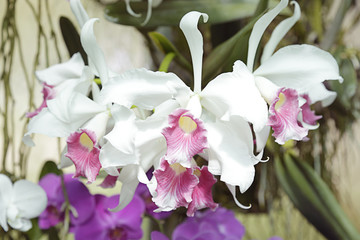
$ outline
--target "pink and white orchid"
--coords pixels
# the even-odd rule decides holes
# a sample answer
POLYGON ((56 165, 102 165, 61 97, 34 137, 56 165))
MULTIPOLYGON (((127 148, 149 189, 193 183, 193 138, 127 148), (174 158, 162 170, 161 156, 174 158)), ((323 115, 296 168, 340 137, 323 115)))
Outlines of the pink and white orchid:
MULTIPOLYGON (((263 136, 261 142, 265 144, 269 131, 269 125, 274 131, 273 135, 279 144, 283 144, 288 140, 292 139, 297 140, 303 140, 307 135, 309 129, 313 129, 317 127, 316 121, 320 117, 316 117, 310 110, 310 104, 321 101, 324 106, 328 106, 335 99, 336 93, 327 90, 322 82, 325 80, 337 80, 342 81, 342 77, 339 74, 339 68, 334 58, 328 53, 316 47, 308 45, 292 45, 284 47, 274 53, 276 47, 282 38, 300 17, 300 9, 295 0, 291 3, 295 6, 294 15, 280 23, 274 30, 270 39, 264 49, 261 59, 261 65, 254 71, 254 61, 257 48, 261 38, 265 30, 270 23, 288 4, 288 0, 282 0, 278 5, 263 16, 256 22, 252 31, 249 41, 249 47, 247 65, 239 61, 235 62, 234 68, 240 73, 238 81, 243 85, 248 84, 247 91, 257 91, 262 95, 257 94, 245 99, 250 101, 253 107, 250 111, 244 112, 242 116, 254 124, 255 133, 259 136, 263 136), (268 111, 263 108, 265 102, 270 106, 268 111), (249 82, 254 83, 250 87, 249 82), (261 112, 261 118, 259 118, 259 112, 261 112), (255 117, 254 112, 258 112, 255 117)), ((261 148, 264 146, 257 146, 261 148)))
MULTIPOLYGON (((192 169, 190 164, 192 157, 205 149, 203 156, 209 160, 208 172, 215 175, 221 175, 220 179, 226 182, 233 193, 236 185, 240 187, 241 192, 246 191, 253 181, 255 171, 253 166, 261 160, 262 152, 256 157, 253 152, 253 139, 248 121, 245 117, 231 117, 251 109, 251 107, 244 108, 244 104, 238 104, 242 98, 234 89, 239 86, 236 72, 222 74, 209 83, 205 89, 201 90, 201 78, 203 47, 202 35, 196 26, 201 16, 207 22, 208 15, 197 12, 190 12, 182 18, 180 25, 188 42, 192 58, 194 73, 194 91, 190 90, 175 74, 149 71, 144 69, 140 70, 134 70, 120 76, 112 78, 104 85, 100 93, 102 101, 107 104, 115 103, 129 107, 134 106, 147 110, 155 110, 155 116, 158 107, 166 103, 172 102, 175 107, 168 115, 177 116, 181 124, 176 128, 176 121, 170 121, 170 126, 159 125, 163 126, 167 149, 163 149, 164 141, 156 141, 149 143, 154 151, 163 154, 170 164, 179 164, 183 168, 192 169), (202 144, 203 135, 200 129, 205 129, 208 135, 207 144, 202 144), (246 133, 243 137, 233 132, 233 128, 246 133), (229 142, 233 143, 227 146, 223 146, 229 142), (230 131, 222 131, 228 127, 230 131), (221 149, 227 148, 226 152, 221 149)), ((259 97, 263 106, 265 119, 267 115, 267 108, 255 86, 255 83, 249 83, 254 85, 254 92, 244 91, 247 96, 253 93, 259 97)), ((164 169, 165 165, 161 162, 157 158, 151 158, 156 169, 164 169)), ((153 135, 158 137, 158 129, 153 135)), ((236 201, 239 206, 244 207, 240 203, 236 201)), ((153 185, 148 187, 154 189, 153 185)), ((145 149, 147 145, 142 145, 145 149)))

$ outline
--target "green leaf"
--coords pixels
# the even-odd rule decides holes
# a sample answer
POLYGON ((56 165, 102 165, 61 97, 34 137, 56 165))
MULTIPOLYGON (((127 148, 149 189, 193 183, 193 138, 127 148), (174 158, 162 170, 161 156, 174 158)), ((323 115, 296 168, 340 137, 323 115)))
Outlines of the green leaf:
POLYGON ((82 46, 80 41, 80 37, 75 27, 71 21, 67 18, 62 16, 59 21, 62 35, 67 48, 70 56, 71 56, 79 51, 86 65, 88 64, 87 58, 87 55, 84 50, 82 46))
POLYGON ((46 161, 44 165, 43 166, 43 167, 39 176, 39 180, 47 174, 49 173, 53 173, 57 175, 60 175, 62 172, 53 161, 46 161))
POLYGON ((348 110, 352 110, 353 98, 356 92, 358 86, 357 81, 357 76, 355 68, 351 60, 347 58, 340 60, 339 66, 340 68, 340 75, 344 78, 344 82, 342 83, 337 82, 339 81, 330 81, 329 83, 331 87, 331 89, 337 92, 337 97, 341 104, 348 110))
POLYGON ((275 164, 275 169, 278 180, 285 191, 294 204, 299 210, 323 235, 329 239, 360 239, 360 235, 345 214, 338 203, 332 192, 326 184, 313 169, 304 162, 287 154, 284 159, 276 159, 275 164))
MULTIPOLYGON (((222 23, 252 16, 259 1, 233 0, 229 0, 225 1, 221 0, 178 0, 174 1, 164 1, 157 7, 152 9, 152 16, 145 27, 151 28, 159 26, 177 26, 179 23, 181 18, 187 13, 191 11, 197 11, 206 13, 210 16, 209 23, 222 23)), ((111 4, 105 7, 105 15, 108 20, 115 23, 140 27, 145 19, 147 10, 147 4, 143 2, 131 2, 131 6, 135 13, 139 13, 143 16, 139 18, 134 17, 127 13, 124 1, 121 1, 111 4)))
POLYGON ((149 32, 148 34, 150 38, 156 47, 162 52, 166 55, 170 53, 174 53, 175 54, 175 58, 174 60, 180 65, 186 69, 190 71, 192 71, 192 66, 190 63, 178 50, 165 36, 157 32, 149 32))

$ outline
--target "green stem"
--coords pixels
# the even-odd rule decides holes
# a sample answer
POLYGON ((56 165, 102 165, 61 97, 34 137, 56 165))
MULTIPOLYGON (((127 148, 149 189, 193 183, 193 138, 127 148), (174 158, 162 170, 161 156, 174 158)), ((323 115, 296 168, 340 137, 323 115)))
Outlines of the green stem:
POLYGON ((159 66, 159 71, 163 72, 167 72, 170 64, 176 55, 174 55, 176 54, 172 52, 167 54, 166 55, 161 63, 160 68, 159 66))

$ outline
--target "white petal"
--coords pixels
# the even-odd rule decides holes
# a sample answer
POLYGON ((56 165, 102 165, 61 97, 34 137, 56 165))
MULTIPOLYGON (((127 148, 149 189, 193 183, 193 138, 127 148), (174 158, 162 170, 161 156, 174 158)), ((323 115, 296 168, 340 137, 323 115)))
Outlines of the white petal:
POLYGON ((37 71, 35 73, 36 77, 42 82, 44 82, 52 86, 57 86, 62 83, 63 83, 68 80, 72 81, 81 77, 84 66, 85 66, 81 56, 80 53, 77 53, 72 56, 70 60, 64 63, 54 65, 46 69, 37 71))
POLYGON ((122 169, 118 178, 118 180, 122 182, 122 185, 120 195, 119 205, 113 209, 110 210, 112 211, 119 211, 128 205, 133 198, 136 189, 139 183, 139 181, 137 177, 139 169, 137 165, 128 165, 122 169))
POLYGON ((288 5, 288 0, 281 0, 281 1, 276 7, 265 14, 256 22, 254 26, 251 34, 249 40, 248 54, 247 63, 248 68, 252 73, 253 69, 254 61, 258 45, 265 30, 272 21, 280 12, 283 9, 288 5))
POLYGON ((38 185, 33 183, 26 180, 20 180, 14 183, 14 200, 13 202, 16 206, 19 211, 19 217, 30 219, 39 216, 42 211, 46 208, 47 202, 47 197, 45 191, 38 185))
POLYGON ((236 204, 241 208, 245 209, 249 209, 251 206, 252 205, 248 206, 245 206, 243 205, 237 200, 236 195, 236 187, 230 184, 226 184, 229 190, 233 196, 233 198, 236 204))
POLYGON ((219 118, 223 117, 228 111, 230 115, 238 115, 242 117, 253 124, 255 131, 261 130, 266 124, 268 116, 268 109, 266 103, 260 94, 255 84, 253 76, 241 61, 237 61, 234 65, 234 70, 230 73, 225 73, 220 75, 210 82, 201 93, 201 100, 202 106, 219 118))
POLYGON ((280 87, 292 88, 296 90, 300 93, 308 92, 314 85, 324 81, 325 80, 342 80, 342 78, 339 74, 339 68, 336 61, 331 54, 316 47, 303 44, 305 45, 291 45, 280 49, 257 69, 253 75, 265 77, 280 87))
POLYGON ((135 115, 131 110, 126 108, 122 106, 117 106, 116 110, 112 111, 112 115, 115 121, 115 126, 105 137, 112 145, 120 151, 126 154, 134 154, 135 152, 134 140, 137 129, 135 125, 135 115))
POLYGON ((256 140, 256 152, 261 152, 265 147, 267 140, 269 136, 270 130, 270 126, 265 126, 263 129, 257 132, 255 132, 256 140))
POLYGON ((202 69, 203 47, 203 38, 201 32, 197 29, 198 22, 201 16, 202 16, 205 23, 207 22, 208 18, 208 14, 192 11, 183 16, 180 22, 180 27, 184 34, 187 40, 190 50, 192 59, 194 76, 194 92, 198 94, 201 90, 201 77, 202 69))
POLYGON ((36 133, 41 134, 52 137, 64 137, 68 136, 71 132, 75 131, 75 129, 73 129, 66 123, 62 121, 61 121, 52 114, 48 109, 49 108, 44 108, 40 113, 31 119, 27 127, 28 132, 25 135, 23 139, 26 142, 23 142, 27 144, 29 143, 33 143, 32 141, 30 142, 29 138, 32 133, 36 133))
POLYGON ((106 84, 108 80, 108 71, 104 55, 102 51, 98 45, 94 34, 93 27, 94 23, 99 19, 89 19, 84 25, 81 31, 81 42, 84 49, 88 56, 90 66, 94 72, 94 74, 99 76, 102 83, 102 84, 106 84))
POLYGON ((81 28, 82 28, 85 23, 89 18, 85 10, 82 5, 80 0, 70 0, 70 4, 72 11, 76 18, 81 28))
MULTIPOLYGON (((219 121, 215 123, 208 123, 205 125, 208 132, 209 152, 211 152, 209 162, 214 160, 210 158, 215 157, 217 161, 219 161, 221 168, 221 175, 220 180, 235 186, 239 186, 242 193, 246 191, 249 188, 253 181, 255 173, 254 164, 258 161, 253 154, 253 140, 251 131, 248 123, 243 120, 239 117, 233 117, 228 121, 219 121)), ((215 172, 209 166, 209 171, 216 175, 218 170, 215 172)))
POLYGON ((70 128, 75 130, 87 121, 98 113, 106 111, 106 106, 98 104, 84 95, 76 92, 71 92, 65 91, 56 98, 51 100, 47 101, 49 111, 57 117, 60 120, 69 124, 70 128))
POLYGON ((4 174, 0 174, 0 226, 6 231, 8 231, 7 218, 7 208, 9 204, 10 201, 12 201, 13 189, 11 180, 5 175, 4 174))
POLYGON ((274 52, 277 46, 282 39, 286 34, 294 25, 299 19, 301 15, 301 11, 299 6, 297 2, 293 1, 290 3, 293 4, 295 9, 294 8, 294 12, 293 16, 288 18, 284 20, 279 24, 276 27, 272 33, 270 38, 264 48, 261 59, 261 63, 268 59, 274 52))
POLYGON ((323 107, 326 107, 333 103, 333 102, 336 98, 337 94, 336 92, 327 90, 323 83, 319 83, 319 84, 314 85, 309 89, 308 94, 310 98, 312 103, 314 103, 318 101, 321 101, 323 107))
POLYGON ((60 161, 59 165, 58 163, 58 168, 60 169, 72 166, 73 164, 73 162, 67 157, 65 155, 67 152, 67 145, 66 145, 63 150, 61 154, 60 161))
POLYGON ((104 168, 118 167, 122 167, 126 166, 130 164, 139 164, 139 162, 135 152, 129 153, 127 153, 120 151, 116 148, 109 142, 107 142, 101 149, 99 157, 101 165, 104 168))
POLYGON ((143 69, 136 69, 125 73, 118 77, 112 79, 108 84, 104 84, 100 94, 101 102, 108 103, 114 102, 129 108, 134 105, 140 108, 151 110, 165 101, 176 97, 178 92, 183 93, 185 91, 188 96, 192 92, 174 73, 154 72, 143 69))
POLYGON ((32 228, 32 224, 30 220, 22 218, 17 218, 13 221, 8 221, 10 226, 13 228, 23 232, 25 232, 31 229, 32 228))

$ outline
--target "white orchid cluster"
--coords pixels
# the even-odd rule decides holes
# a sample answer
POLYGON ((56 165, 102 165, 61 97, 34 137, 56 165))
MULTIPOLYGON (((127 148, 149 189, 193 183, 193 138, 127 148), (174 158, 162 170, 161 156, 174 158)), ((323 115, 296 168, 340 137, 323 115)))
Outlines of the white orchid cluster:
POLYGON ((122 183, 119 205, 114 210, 120 210, 130 202, 139 183, 147 184, 159 211, 169 211, 182 206, 186 207, 188 216, 192 216, 197 209, 208 207, 213 209, 218 206, 213 200, 211 190, 217 175, 227 185, 237 205, 246 208, 237 201, 235 195, 237 186, 244 193, 253 182, 255 173, 254 165, 260 162, 271 127, 276 141, 281 144, 290 139, 305 140, 309 129, 316 129, 318 118, 310 108, 311 104, 321 101, 323 106, 328 106, 336 98, 336 93, 327 90, 323 84, 324 80, 342 80, 337 63, 329 53, 311 45, 290 45, 273 52, 281 39, 300 17, 300 8, 296 2, 292 2, 295 8, 293 16, 281 22, 275 29, 262 54, 260 66, 254 70, 254 61, 259 42, 267 26, 288 4, 288 0, 282 0, 276 7, 265 14, 254 25, 249 41, 247 65, 239 60, 234 63, 233 71, 220 74, 203 89, 201 88, 203 48, 203 37, 197 26, 200 17, 205 23, 209 17, 204 13, 189 12, 181 19, 180 26, 187 40, 192 58, 194 78, 194 90, 189 89, 179 77, 172 73, 156 72, 144 69, 136 69, 120 74, 113 73, 108 68, 102 51, 96 43, 93 27, 97 19, 89 18, 79 0, 71 0, 70 4, 81 28, 81 43, 88 57, 89 65, 85 65, 79 53, 66 62, 35 73, 44 86, 44 104, 32 114, 24 140, 28 145, 34 145, 30 134, 38 133, 54 137, 66 138, 67 145, 63 152, 60 166, 65 167, 74 164, 76 168, 75 177, 83 176, 93 183, 101 168, 108 173, 102 185, 112 187, 117 179, 122 183), (199 167, 194 158, 196 154, 207 160, 207 165, 199 167), (148 179, 146 172, 153 168, 153 177, 148 179))

